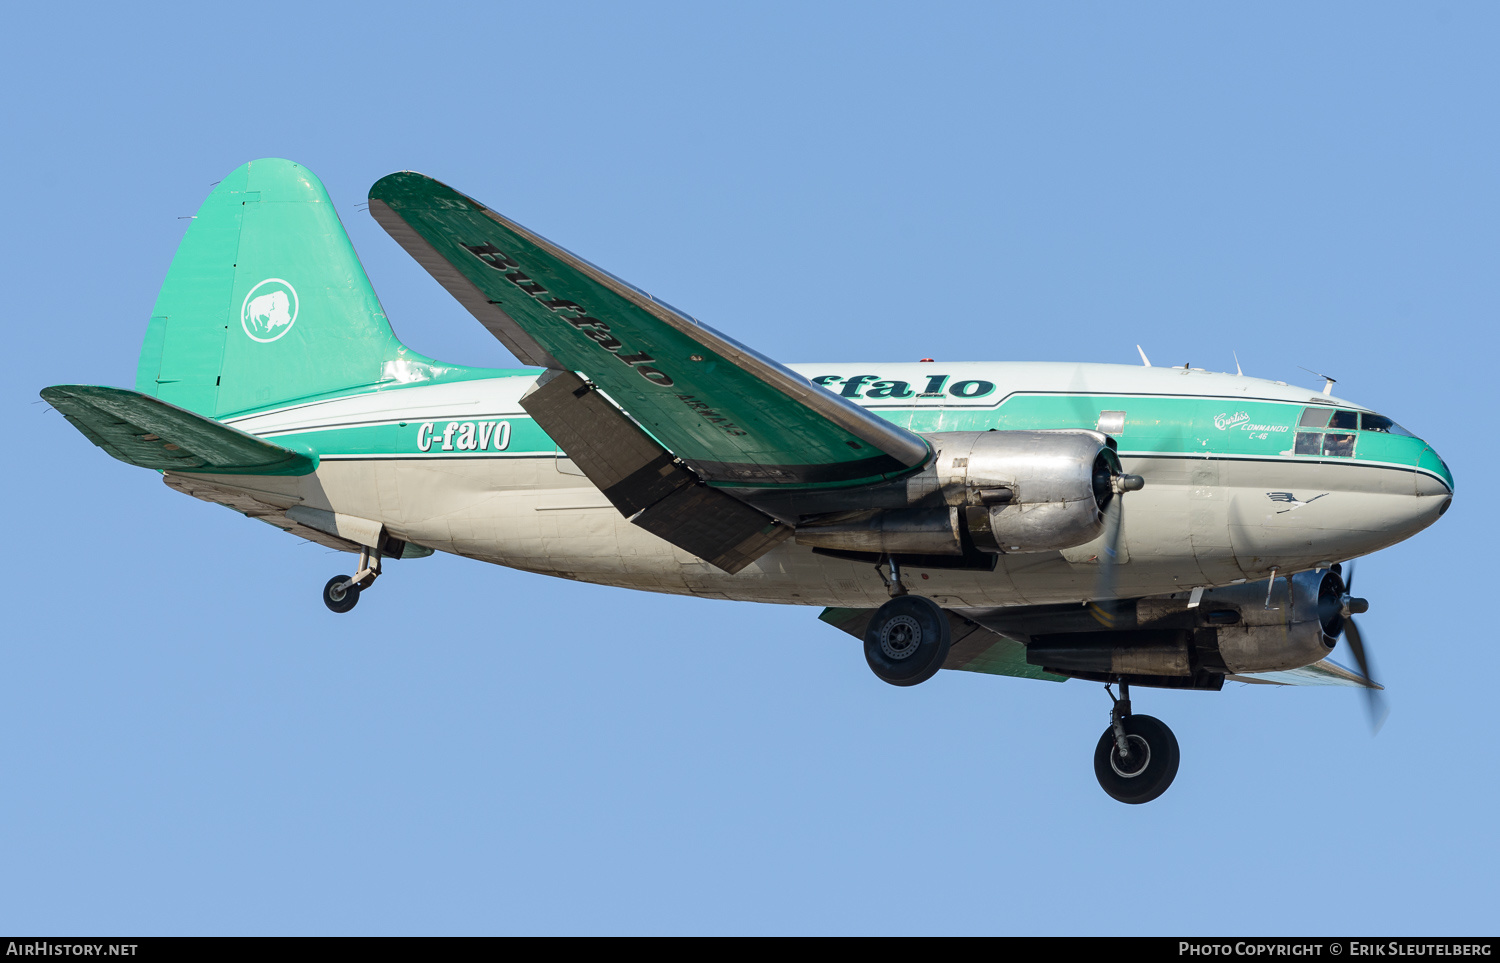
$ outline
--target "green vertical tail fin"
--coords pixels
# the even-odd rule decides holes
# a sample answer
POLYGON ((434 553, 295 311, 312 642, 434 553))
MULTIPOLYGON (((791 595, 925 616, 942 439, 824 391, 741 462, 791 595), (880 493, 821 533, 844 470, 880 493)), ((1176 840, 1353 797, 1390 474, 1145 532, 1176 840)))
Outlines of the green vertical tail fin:
POLYGON ((157 300, 139 360, 136 389, 183 408, 216 417, 388 381, 407 381, 411 372, 431 362, 403 347, 395 336, 323 185, 309 170, 288 160, 266 159, 246 163, 219 183, 203 204, 179 246, 157 300))

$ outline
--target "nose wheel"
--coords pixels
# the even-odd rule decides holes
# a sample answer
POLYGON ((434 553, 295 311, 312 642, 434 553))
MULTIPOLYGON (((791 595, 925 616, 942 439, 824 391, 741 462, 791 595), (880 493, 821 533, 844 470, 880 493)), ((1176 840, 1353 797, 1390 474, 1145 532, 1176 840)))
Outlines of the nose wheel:
POLYGON ((323 601, 327 608, 336 613, 346 613, 353 609, 357 603, 362 590, 370 587, 380 573, 380 552, 364 547, 361 552, 359 569, 354 576, 335 576, 326 583, 323 590, 323 601))
POLYGON ((1151 716, 1132 714, 1127 683, 1120 682, 1121 696, 1117 700, 1106 685, 1106 691, 1114 702, 1110 725, 1101 736, 1094 754, 1094 766, 1097 779, 1106 793, 1118 801, 1129 804, 1141 804, 1159 797, 1175 779, 1180 759, 1179 747, 1174 734, 1163 722, 1151 716))

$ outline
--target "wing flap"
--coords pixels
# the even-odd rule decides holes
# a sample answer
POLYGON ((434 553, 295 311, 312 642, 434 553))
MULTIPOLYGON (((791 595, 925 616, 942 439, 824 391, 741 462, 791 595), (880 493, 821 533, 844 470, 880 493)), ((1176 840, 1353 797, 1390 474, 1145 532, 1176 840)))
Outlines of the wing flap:
POLYGON ((593 386, 569 371, 548 371, 521 400, 521 405, 620 512, 640 527, 734 575, 789 536, 793 530, 724 492, 704 486, 663 448, 593 386))
POLYGON ((521 399, 521 406, 590 480, 627 518, 653 505, 678 488, 694 481, 692 475, 675 464, 673 457, 598 392, 573 373, 549 370, 521 399))
POLYGON ((729 495, 703 485, 692 484, 678 489, 631 520, 634 524, 732 574, 736 573, 791 535, 793 530, 729 495))
POLYGON ((41 396, 95 444, 120 461, 140 467, 164 471, 264 475, 304 475, 317 467, 316 457, 287 449, 193 412, 137 391, 103 386, 63 385, 42 389, 41 396))
POLYGON ((371 208, 382 225, 450 290, 507 344, 516 334, 491 311, 497 309, 564 370, 583 372, 666 448, 711 483, 738 486, 831 486, 867 484, 904 474, 927 461, 925 440, 827 391, 441 183, 418 173, 388 175, 370 189, 371 208))

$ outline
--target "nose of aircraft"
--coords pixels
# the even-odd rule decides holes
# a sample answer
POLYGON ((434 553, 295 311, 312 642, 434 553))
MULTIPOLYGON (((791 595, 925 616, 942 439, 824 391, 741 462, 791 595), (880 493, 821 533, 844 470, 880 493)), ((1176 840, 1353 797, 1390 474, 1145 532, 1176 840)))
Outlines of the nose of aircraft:
POLYGON ((1423 447, 1417 459, 1415 477, 1415 491, 1414 520, 1422 529, 1433 523, 1447 511, 1451 504, 1454 490, 1452 474, 1447 465, 1430 444, 1423 443, 1423 447))

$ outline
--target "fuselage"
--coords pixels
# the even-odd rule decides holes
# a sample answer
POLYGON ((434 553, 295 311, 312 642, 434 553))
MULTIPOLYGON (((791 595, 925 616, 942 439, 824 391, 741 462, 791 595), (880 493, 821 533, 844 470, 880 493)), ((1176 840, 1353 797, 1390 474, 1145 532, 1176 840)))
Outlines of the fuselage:
MULTIPOLYGON (((1098 429, 1116 438, 1123 468, 1146 479, 1123 503, 1118 595, 1151 595, 1288 574, 1369 553, 1411 536, 1437 519, 1451 501, 1452 475, 1431 446, 1363 406, 1278 382, 1192 369, 1083 364, 970 363, 794 364, 792 370, 895 423, 921 433, 1019 429, 1098 429)), ((539 573, 651 591, 766 602, 876 607, 889 597, 881 575, 869 563, 826 556, 789 540, 732 576, 633 526, 522 411, 519 401, 538 371, 477 371, 473 377, 316 398, 223 419, 240 429, 318 456, 317 472, 302 477, 216 477, 214 481, 246 490, 273 511, 301 505, 383 523, 392 535, 420 546, 539 573)), ((1097 581, 1098 541, 1061 552, 1001 555, 992 570, 937 568, 905 572, 914 590, 950 607, 1073 601, 1088 598, 1097 581)))

